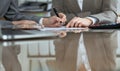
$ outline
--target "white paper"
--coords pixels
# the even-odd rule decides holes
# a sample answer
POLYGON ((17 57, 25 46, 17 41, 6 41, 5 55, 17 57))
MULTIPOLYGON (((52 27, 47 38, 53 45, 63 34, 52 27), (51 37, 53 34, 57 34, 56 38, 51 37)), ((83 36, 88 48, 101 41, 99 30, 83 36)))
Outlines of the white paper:
POLYGON ((67 28, 64 26, 61 27, 57 27, 53 28, 49 27, 46 27, 42 29, 39 30, 43 31, 66 31, 79 30, 83 30, 87 28, 67 28))

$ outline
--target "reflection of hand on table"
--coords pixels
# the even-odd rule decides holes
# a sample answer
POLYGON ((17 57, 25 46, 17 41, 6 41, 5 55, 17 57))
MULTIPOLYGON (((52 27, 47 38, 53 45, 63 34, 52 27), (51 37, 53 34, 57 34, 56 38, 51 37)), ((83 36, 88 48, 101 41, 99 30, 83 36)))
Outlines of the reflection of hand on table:
POLYGON ((63 31, 59 31, 57 32, 58 36, 62 38, 67 36, 67 34, 68 32, 77 33, 75 34, 80 33, 84 31, 88 31, 90 29, 86 28, 85 29, 81 29, 80 31, 80 29, 76 29, 75 31, 75 29, 73 30, 67 31, 69 30, 63 31))
POLYGON ((57 33, 60 38, 66 37, 67 36, 67 32, 65 31, 61 31, 57 32, 57 33))
POLYGON ((68 31, 69 32, 76 33, 80 33, 84 31, 88 30, 88 28, 68 28, 64 26, 60 26, 62 27, 54 27, 56 28, 52 27, 54 28, 50 27, 45 27, 42 29, 39 30, 42 31, 46 31, 53 32, 58 33, 56 34, 60 37, 64 37, 67 36, 68 31))

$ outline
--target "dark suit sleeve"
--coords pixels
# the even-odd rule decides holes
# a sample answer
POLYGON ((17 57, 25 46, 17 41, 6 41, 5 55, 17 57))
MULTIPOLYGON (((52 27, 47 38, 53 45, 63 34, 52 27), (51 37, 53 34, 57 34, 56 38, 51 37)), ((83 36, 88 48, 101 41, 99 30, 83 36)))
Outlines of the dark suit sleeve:
POLYGON ((4 17, 8 20, 12 21, 15 20, 32 20, 37 22, 38 23, 40 19, 41 18, 36 16, 30 15, 26 15, 19 12, 18 8, 18 4, 17 0, 10 0, 12 1, 9 8, 7 13, 6 13, 4 17))
POLYGON ((101 13, 91 15, 91 17, 94 17, 98 19, 99 20, 98 23, 104 22, 108 22, 106 21, 111 22, 116 22, 117 16, 117 12, 116 14, 117 10, 117 2, 119 1, 115 0, 103 0, 103 3, 101 13))
POLYGON ((13 23, 12 25, 11 21, 1 20, 0 20, 0 27, 12 27, 13 23))

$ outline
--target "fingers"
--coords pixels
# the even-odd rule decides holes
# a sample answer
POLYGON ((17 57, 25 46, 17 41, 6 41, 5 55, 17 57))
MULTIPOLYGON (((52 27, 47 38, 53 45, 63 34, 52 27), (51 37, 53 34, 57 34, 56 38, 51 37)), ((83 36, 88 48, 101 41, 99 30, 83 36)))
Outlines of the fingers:
POLYGON ((22 24, 27 25, 36 24, 36 22, 35 21, 27 20, 22 20, 20 21, 13 21, 12 23, 15 25, 24 25, 22 24))
POLYGON ((68 27, 72 27, 74 25, 74 21, 75 22, 77 17, 73 18, 66 26, 68 29, 68 27))
POLYGON ((23 20, 21 24, 30 25, 35 25, 37 23, 35 21, 25 20, 24 21, 23 20))
POLYGON ((86 18, 74 17, 66 26, 67 28, 72 27, 84 27, 84 28, 89 26, 92 22, 93 21, 86 18))
POLYGON ((65 14, 61 13, 59 13, 59 15, 62 20, 62 22, 66 22, 67 21, 66 16, 65 14))
POLYGON ((28 20, 23 20, 25 21, 22 21, 20 25, 23 26, 21 28, 29 29, 34 28, 36 27, 34 27, 37 23, 36 22, 28 20))
POLYGON ((66 26, 67 28, 72 27, 81 27, 82 26, 81 23, 81 18, 77 17, 74 17, 66 26))
POLYGON ((36 28, 34 27, 37 23, 35 21, 27 20, 23 20, 19 21, 15 21, 11 22, 17 27, 15 28, 20 28, 27 29, 36 28))
POLYGON ((64 23, 62 19, 58 17, 54 16, 53 16, 52 20, 54 20, 50 23, 53 23, 51 24, 57 27, 64 25, 64 23))
POLYGON ((54 26, 59 27, 57 26, 62 26, 63 24, 62 23, 62 19, 61 19, 58 17, 54 16, 53 23, 54 26))
POLYGON ((55 16, 53 16, 49 18, 44 18, 43 21, 43 25, 47 27, 59 27, 65 24, 66 18, 66 17, 63 13, 59 13, 59 17, 55 16))
POLYGON ((63 20, 60 18, 55 16, 56 22, 58 23, 62 23, 63 20))

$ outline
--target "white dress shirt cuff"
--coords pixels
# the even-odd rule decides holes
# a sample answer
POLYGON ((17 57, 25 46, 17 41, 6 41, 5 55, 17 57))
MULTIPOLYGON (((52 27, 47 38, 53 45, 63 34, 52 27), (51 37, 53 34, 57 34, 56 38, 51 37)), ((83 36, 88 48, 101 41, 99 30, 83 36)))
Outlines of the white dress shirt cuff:
POLYGON ((87 18, 91 20, 92 20, 92 24, 94 24, 98 21, 94 18, 92 17, 85 17, 87 18))
POLYGON ((39 20, 39 24, 38 25, 42 28, 44 28, 43 21, 44 18, 42 18, 39 20))
POLYGON ((43 19, 42 17, 39 21, 39 24, 42 25, 43 25, 43 19))

